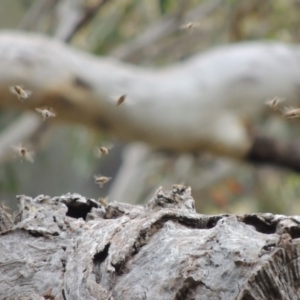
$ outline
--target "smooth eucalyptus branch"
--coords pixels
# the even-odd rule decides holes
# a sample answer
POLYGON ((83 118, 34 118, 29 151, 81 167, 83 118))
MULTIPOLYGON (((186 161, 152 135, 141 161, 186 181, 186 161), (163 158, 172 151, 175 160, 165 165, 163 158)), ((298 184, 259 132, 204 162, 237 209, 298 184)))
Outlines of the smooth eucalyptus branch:
POLYGON ((37 106, 52 106, 57 112, 57 120, 78 123, 99 130, 104 130, 126 141, 143 141, 154 147, 169 149, 176 151, 207 151, 217 154, 246 159, 253 144, 253 138, 247 129, 255 124, 257 119, 265 110, 265 102, 267 98, 277 96, 287 98, 287 104, 296 105, 300 89, 300 47, 277 42, 255 42, 224 46, 198 55, 184 62, 160 69, 148 69, 120 62, 114 59, 97 57, 80 51, 53 39, 26 33, 9 31, 0 33, 0 68, 5 71, 0 74, 0 108, 13 108, 33 110, 37 106), (21 102, 9 91, 9 85, 22 84, 33 91, 32 97, 27 101, 21 102), (126 94, 130 100, 118 108, 112 100, 112 96, 126 94))

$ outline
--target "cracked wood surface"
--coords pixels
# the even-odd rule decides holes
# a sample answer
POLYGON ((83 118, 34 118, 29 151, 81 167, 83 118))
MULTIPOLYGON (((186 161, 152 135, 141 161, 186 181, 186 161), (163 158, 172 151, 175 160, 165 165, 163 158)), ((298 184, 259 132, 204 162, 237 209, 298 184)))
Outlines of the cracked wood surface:
POLYGON ((300 217, 267 214, 223 215, 202 215, 195 212, 190 188, 176 185, 169 191, 163 191, 160 187, 146 206, 140 206, 114 202, 104 207, 96 201, 74 194, 69 194, 59 197, 39 196, 34 199, 26 196, 19 196, 20 210, 12 216, 0 206, 0 247, 1 251, 0 266, 0 299, 157 299, 298 299, 300 283, 298 251, 300 251, 300 217))

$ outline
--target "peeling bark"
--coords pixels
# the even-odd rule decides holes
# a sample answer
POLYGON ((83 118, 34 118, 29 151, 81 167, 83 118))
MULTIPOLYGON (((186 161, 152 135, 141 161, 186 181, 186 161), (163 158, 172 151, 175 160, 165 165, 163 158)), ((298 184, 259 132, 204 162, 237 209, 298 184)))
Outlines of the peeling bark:
POLYGON ((1 230, 0 245, 1 252, 0 269, 0 299, 177 299, 297 299, 300 282, 298 255, 300 248, 300 216, 291 217, 270 214, 220 215, 208 216, 195 213, 191 189, 177 185, 170 191, 164 191, 160 188, 146 206, 139 206, 114 202, 105 207, 92 199, 88 199, 77 194, 70 194, 52 198, 42 195, 34 199, 26 196, 19 196, 20 210, 12 217, 0 206, 0 226, 1 230))

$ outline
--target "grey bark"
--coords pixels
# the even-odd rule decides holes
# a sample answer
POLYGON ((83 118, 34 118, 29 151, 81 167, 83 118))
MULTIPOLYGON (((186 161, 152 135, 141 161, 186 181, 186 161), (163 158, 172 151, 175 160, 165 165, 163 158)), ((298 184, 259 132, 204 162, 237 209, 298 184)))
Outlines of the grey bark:
POLYGON ((164 191, 160 188, 145 207, 113 202, 105 207, 92 199, 88 199, 77 194, 70 194, 52 198, 42 195, 34 199, 26 196, 19 196, 20 206, 19 212, 11 216, 0 206, 0 225, 1 232, 0 243, 1 254, 0 265, 0 299, 191 299, 299 299, 299 262, 298 258, 300 229, 300 216, 290 217, 270 214, 220 215, 208 216, 195 213, 191 189, 176 185, 171 191, 164 191))

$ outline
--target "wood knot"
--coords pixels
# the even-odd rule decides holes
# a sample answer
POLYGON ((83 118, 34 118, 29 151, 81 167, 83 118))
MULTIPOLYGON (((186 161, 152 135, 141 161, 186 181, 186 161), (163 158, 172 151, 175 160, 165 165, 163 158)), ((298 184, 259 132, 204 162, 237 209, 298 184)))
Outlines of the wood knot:
POLYGON ((155 193, 153 198, 149 202, 146 209, 155 210, 165 208, 171 208, 182 209, 187 210, 191 212, 195 212, 195 202, 191 195, 191 187, 186 187, 182 185, 177 184, 173 186, 171 191, 163 191, 163 187, 159 187, 155 193))

